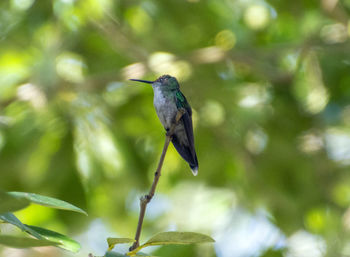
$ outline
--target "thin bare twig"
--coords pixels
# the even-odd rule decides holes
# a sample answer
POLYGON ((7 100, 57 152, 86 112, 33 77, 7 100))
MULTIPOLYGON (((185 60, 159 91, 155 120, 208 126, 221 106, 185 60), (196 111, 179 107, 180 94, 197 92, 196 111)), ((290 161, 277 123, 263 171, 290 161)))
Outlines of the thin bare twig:
POLYGON ((140 198, 140 211, 138 223, 136 232, 135 237, 135 241, 133 245, 131 246, 129 250, 131 251, 135 249, 139 246, 139 239, 141 234, 142 226, 147 205, 151 200, 154 196, 157 184, 161 175, 161 171, 166 153, 173 134, 175 130, 175 128, 183 114, 185 113, 185 109, 179 109, 175 118, 175 122, 167 133, 161 156, 155 173, 153 182, 150 190, 148 194, 140 198))

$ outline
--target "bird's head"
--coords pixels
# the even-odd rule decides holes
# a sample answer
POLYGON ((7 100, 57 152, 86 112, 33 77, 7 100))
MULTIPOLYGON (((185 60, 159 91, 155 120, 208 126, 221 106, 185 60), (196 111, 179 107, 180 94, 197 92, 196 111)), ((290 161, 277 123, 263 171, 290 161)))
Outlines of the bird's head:
POLYGON ((166 89, 172 90, 179 89, 179 84, 176 78, 169 75, 163 75, 158 78, 158 79, 154 81, 150 81, 134 79, 130 79, 130 80, 145 83, 151 84, 154 86, 159 86, 163 88, 168 88, 166 89))
POLYGON ((178 89, 179 88, 179 84, 176 78, 169 75, 163 75, 159 77, 155 82, 159 82, 160 83, 162 87, 167 87, 172 90, 174 89, 178 89))

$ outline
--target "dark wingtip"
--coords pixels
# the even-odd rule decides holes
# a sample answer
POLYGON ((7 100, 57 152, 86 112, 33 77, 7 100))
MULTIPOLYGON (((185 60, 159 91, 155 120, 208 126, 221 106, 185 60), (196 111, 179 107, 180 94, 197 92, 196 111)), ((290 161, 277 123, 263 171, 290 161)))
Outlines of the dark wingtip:
POLYGON ((194 165, 189 164, 191 165, 188 166, 190 166, 192 173, 194 176, 197 176, 198 172, 198 163, 194 165))
POLYGON ((151 84, 154 82, 152 81, 143 80, 135 79, 130 79, 128 80, 135 81, 145 83, 151 84))
POLYGON ((193 168, 191 167, 192 174, 195 176, 199 175, 198 174, 198 166, 197 166, 193 168))

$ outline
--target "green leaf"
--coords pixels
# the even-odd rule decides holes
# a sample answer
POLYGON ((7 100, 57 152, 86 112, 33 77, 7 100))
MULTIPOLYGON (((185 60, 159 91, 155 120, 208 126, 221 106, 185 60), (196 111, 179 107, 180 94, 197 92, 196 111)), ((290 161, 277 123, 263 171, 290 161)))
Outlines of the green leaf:
POLYGON ((158 257, 158 256, 143 254, 141 255, 137 254, 136 255, 132 255, 132 257, 158 257))
POLYGON ((15 226, 16 226, 22 230, 41 240, 50 241, 56 243, 53 245, 55 245, 61 248, 74 252, 78 252, 80 248, 80 244, 72 239, 66 236, 53 231, 52 231, 42 228, 34 226, 27 225, 22 223, 14 214, 10 213, 8 213, 0 215, 0 219, 15 226))
POLYGON ((56 232, 39 227, 28 225, 25 226, 27 227, 41 235, 44 238, 49 241, 57 243, 57 246, 61 248, 75 253, 79 251, 81 247, 79 243, 72 239, 66 236, 56 232))
POLYGON ((0 235, 0 243, 9 247, 20 248, 34 247, 49 246, 55 246, 58 244, 57 243, 45 240, 41 240, 30 238, 19 237, 11 236, 0 235))
POLYGON ((117 243, 118 244, 132 243, 136 240, 129 238, 107 238, 107 242, 109 247, 108 250, 109 251, 111 251, 117 243))
POLYGON ((16 196, 14 196, 8 193, 1 191, 0 192, 0 214, 8 212, 13 212, 24 208, 28 206, 30 202, 26 199, 22 197, 16 196))
POLYGON ((215 242, 215 240, 208 236, 203 234, 192 232, 163 232, 157 234, 150 239, 144 244, 140 246, 127 254, 131 255, 135 254, 143 248, 147 247, 148 246, 161 245, 165 245, 174 244, 172 245, 181 244, 189 244, 202 243, 211 242, 211 243, 215 242))
POLYGON ((109 251, 109 253, 108 251, 105 255, 105 257, 126 257, 128 256, 120 253, 114 252, 109 251))
MULTIPOLYGON (((128 252, 128 255, 123 254, 116 252, 108 251, 105 255, 105 257, 128 257, 130 256, 128 252)), ((157 256, 153 256, 146 254, 138 252, 140 253, 131 255, 133 257, 155 257, 157 256)))
POLYGON ((34 203, 45 206, 58 209, 68 210, 78 212, 87 215, 87 214, 84 210, 69 203, 55 198, 44 196, 32 193, 20 192, 10 192, 8 193, 14 196, 24 197, 33 203, 34 203))
POLYGON ((140 256, 145 257, 158 257, 156 256, 155 256, 143 253, 144 252, 139 252, 135 255, 132 256, 135 257, 142 257, 140 256))
POLYGON ((17 227, 21 229, 21 230, 26 232, 39 239, 43 239, 43 237, 35 231, 33 230, 29 227, 24 224, 12 213, 6 213, 1 215, 0 214, 0 219, 17 227))
POLYGON ((0 215, 0 219, 15 226, 16 226, 22 230, 25 231, 26 227, 15 215, 9 212, 0 215))
POLYGON ((146 242, 143 246, 157 245, 178 244, 193 244, 198 243, 215 242, 215 240, 208 236, 203 234, 191 232, 163 232, 154 236, 146 242))

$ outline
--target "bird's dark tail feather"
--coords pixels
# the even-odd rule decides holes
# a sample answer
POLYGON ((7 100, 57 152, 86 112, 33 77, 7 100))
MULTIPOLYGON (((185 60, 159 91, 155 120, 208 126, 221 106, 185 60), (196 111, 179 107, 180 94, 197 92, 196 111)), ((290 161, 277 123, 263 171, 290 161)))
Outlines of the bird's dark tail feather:
POLYGON ((184 160, 188 162, 192 172, 195 177, 198 173, 198 162, 196 154, 192 152, 188 146, 181 145, 178 140, 175 134, 172 140, 172 142, 174 146, 177 151, 182 157, 184 160))
POLYGON ((198 172, 198 161, 196 153, 194 153, 194 158, 195 156, 194 161, 195 159, 195 165, 191 164, 190 165, 191 170, 194 176, 197 176, 198 172))
POLYGON ((198 172, 198 165, 194 166, 195 165, 190 165, 191 170, 194 176, 197 176, 198 172))

